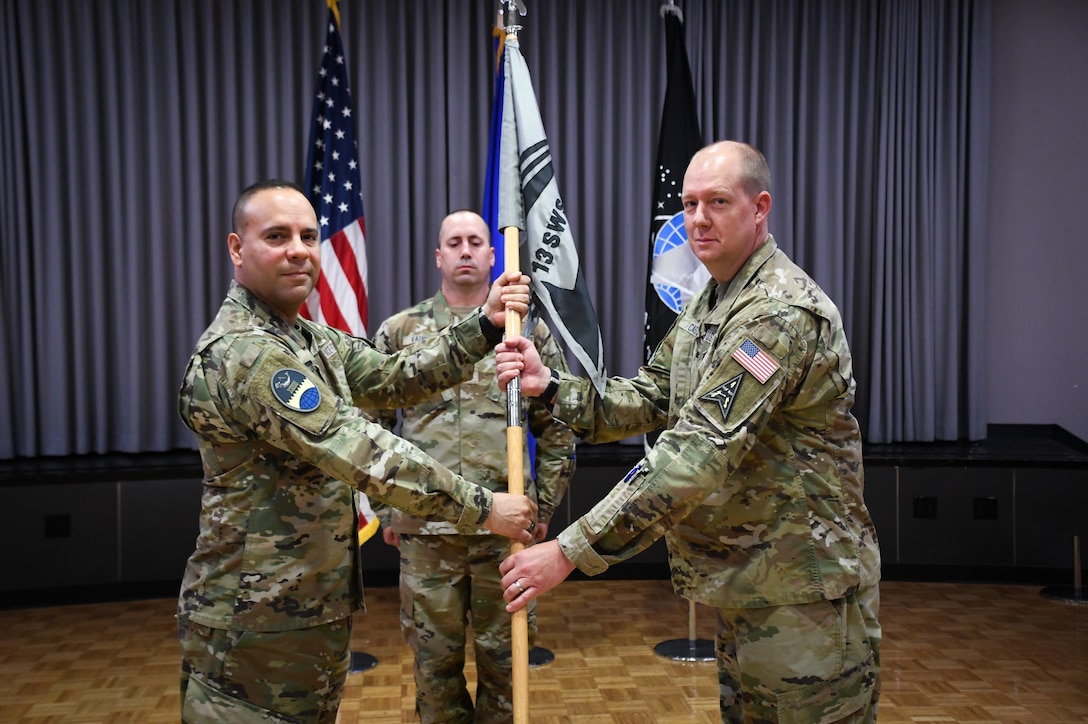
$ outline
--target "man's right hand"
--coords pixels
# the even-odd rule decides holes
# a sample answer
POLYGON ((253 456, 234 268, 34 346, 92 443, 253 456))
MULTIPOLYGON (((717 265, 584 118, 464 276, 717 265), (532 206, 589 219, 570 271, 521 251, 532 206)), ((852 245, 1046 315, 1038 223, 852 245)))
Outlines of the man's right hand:
POLYGON ((530 524, 536 522, 537 504, 525 496, 495 492, 493 496, 493 504, 491 512, 484 524, 487 529, 497 534, 503 535, 527 545, 533 542, 533 535, 529 532, 530 524))
POLYGON ((515 336, 505 340, 496 347, 496 361, 497 383, 500 389, 505 389, 508 381, 519 376, 521 393, 527 397, 537 397, 545 391, 551 379, 551 370, 543 364, 539 355, 532 342, 523 336, 515 336))

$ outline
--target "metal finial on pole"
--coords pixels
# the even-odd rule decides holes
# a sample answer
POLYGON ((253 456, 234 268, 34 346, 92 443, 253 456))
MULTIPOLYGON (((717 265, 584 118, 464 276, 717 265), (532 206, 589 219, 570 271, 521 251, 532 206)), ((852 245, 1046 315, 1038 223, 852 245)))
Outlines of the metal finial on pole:
POLYGON ((674 0, 668 0, 668 2, 660 7, 659 12, 660 16, 663 18, 667 15, 671 14, 676 16, 683 23, 683 14, 681 9, 675 4, 674 0))
POLYGON ((524 0, 500 0, 500 5, 504 4, 507 6, 505 14, 504 28, 505 32, 516 36, 517 32, 523 27, 518 23, 517 15, 524 17, 527 13, 527 9, 524 0))

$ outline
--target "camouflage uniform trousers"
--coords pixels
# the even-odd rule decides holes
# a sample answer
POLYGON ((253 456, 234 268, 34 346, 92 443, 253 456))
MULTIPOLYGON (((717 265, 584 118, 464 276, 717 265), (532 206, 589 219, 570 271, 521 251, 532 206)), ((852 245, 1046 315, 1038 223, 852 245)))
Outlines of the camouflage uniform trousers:
MULTIPOLYGON (((492 535, 400 535, 401 566, 400 570, 401 624, 405 639, 413 651, 416 689, 416 711, 422 724, 486 722, 512 722, 511 616, 505 609, 498 565, 511 552, 509 539, 492 535), (471 624, 477 675, 476 701, 474 706, 464 675, 467 633, 471 624)), ((528 612, 530 647, 535 636, 535 607, 528 612)))
POLYGON ((873 585, 839 600, 754 609, 719 609, 716 648, 722 722, 799 724, 864 723, 875 722, 880 688, 880 627, 876 619, 879 606, 879 588, 873 585))
POLYGON ((179 618, 179 638, 182 655, 181 691, 182 721, 191 724, 210 722, 232 722, 238 724, 257 722, 334 723, 350 665, 351 617, 326 624, 297 630, 266 632, 237 631, 212 628, 179 618))

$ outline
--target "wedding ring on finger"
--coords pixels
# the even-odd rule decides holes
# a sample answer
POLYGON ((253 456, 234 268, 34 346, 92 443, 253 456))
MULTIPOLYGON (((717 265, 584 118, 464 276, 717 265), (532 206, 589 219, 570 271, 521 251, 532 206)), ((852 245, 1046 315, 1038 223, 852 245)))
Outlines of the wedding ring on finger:
POLYGON ((526 591, 520 582, 520 579, 514 581, 513 585, 518 589, 519 593, 523 593, 526 591))

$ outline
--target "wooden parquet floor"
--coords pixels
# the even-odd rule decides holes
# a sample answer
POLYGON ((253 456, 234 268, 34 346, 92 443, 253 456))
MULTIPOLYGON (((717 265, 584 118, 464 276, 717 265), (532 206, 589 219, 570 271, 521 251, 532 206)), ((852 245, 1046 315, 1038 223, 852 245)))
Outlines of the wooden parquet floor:
MULTIPOLYGON (((1003 585, 887 582, 882 585, 884 687, 879 719, 883 722, 1088 722, 1088 608, 1043 598, 1038 587, 1003 585)), ((687 603, 674 595, 666 581, 569 581, 545 597, 539 608, 540 644, 555 653, 555 661, 530 670, 530 720, 536 724, 569 723, 718 722, 715 669, 712 662, 681 663, 654 654, 653 647, 666 639, 687 639, 687 603)), ((172 599, 149 600, 0 611, 0 723, 178 722, 177 651, 172 599)), ((341 711, 340 722, 376 724, 414 721, 411 657, 399 634, 395 588, 369 589, 367 614, 358 614, 352 648, 377 656, 378 666, 350 676, 341 711)), ((698 607, 697 637, 713 639, 713 611, 698 607)))

